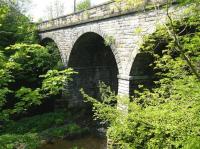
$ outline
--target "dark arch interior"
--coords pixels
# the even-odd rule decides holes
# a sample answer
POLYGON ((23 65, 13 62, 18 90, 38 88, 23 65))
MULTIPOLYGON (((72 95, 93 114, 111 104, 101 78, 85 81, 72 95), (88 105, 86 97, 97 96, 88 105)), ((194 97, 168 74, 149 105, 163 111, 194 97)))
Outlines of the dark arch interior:
POLYGON ((133 76, 133 78, 130 82, 130 96, 134 96, 134 90, 139 90, 138 85, 142 85, 147 88, 151 89, 153 85, 153 70, 152 66, 149 65, 152 64, 153 60, 153 58, 150 54, 146 53, 138 53, 136 57, 131 69, 130 76, 133 76))
POLYGON ((44 46, 45 45, 46 45, 50 42, 54 42, 55 43, 51 38, 45 38, 41 40, 40 43, 40 44, 44 46))
POLYGON ((72 102, 77 104, 81 102, 82 102, 82 96, 79 91, 82 87, 86 93, 91 96, 97 98, 99 97, 99 90, 98 86, 100 81, 104 82, 107 85, 111 87, 111 89, 117 93, 118 85, 118 81, 117 77, 118 71, 117 65, 113 54, 111 49, 109 46, 105 46, 104 41, 104 39, 99 35, 95 33, 91 32, 87 33, 86 33, 79 38, 75 44, 72 50, 69 61, 68 66, 74 68, 78 73, 79 74, 74 77, 73 85, 72 83, 71 90, 71 98, 72 102))

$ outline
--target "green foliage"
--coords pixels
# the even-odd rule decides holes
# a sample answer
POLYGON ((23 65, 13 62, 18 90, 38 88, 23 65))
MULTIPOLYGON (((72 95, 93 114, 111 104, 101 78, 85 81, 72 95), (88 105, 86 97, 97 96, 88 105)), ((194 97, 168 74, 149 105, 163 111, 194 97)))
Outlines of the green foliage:
MULTIPOLYGON (((39 95, 38 90, 30 88, 32 83, 29 78, 33 76, 30 76, 35 73, 36 74, 37 70, 30 70, 33 65, 38 68, 41 62, 37 65, 38 61, 45 50, 44 48, 34 45, 18 44, 14 44, 20 42, 28 43, 32 43, 36 42, 36 26, 30 22, 29 18, 21 13, 21 6, 19 1, 5 0, 1 0, 0 3, 0 114, 1 120, 8 119, 9 115, 17 112, 26 110, 30 105, 34 105, 36 103, 41 99, 39 95), (20 91, 25 90, 26 87, 29 87, 26 89, 27 93, 20 99, 15 94, 19 94, 20 91), (38 52, 36 49, 42 50, 38 52), (34 57, 36 55, 37 59, 34 57), (11 46, 7 48, 7 46, 11 46), (33 96, 32 98, 29 96, 33 96), (30 99, 30 101, 27 100, 30 99)), ((50 60, 50 55, 47 51, 45 54, 48 54, 50 60)), ((37 75, 35 75, 32 79, 36 79, 37 75)), ((46 72, 43 70, 42 74, 46 72)))
POLYGON ((48 113, 40 115, 38 115, 28 118, 24 118, 16 122, 13 122, 9 123, 4 127, 3 132, 10 133, 20 134, 31 133, 38 133, 42 132, 42 131, 52 127, 56 127, 59 126, 64 125, 64 121, 69 117, 69 114, 68 113, 60 112, 56 112, 52 113, 48 113))
POLYGON ((0 69, 0 90, 1 94, 0 99, 0 105, 1 117, 7 117, 8 115, 15 114, 27 111, 32 106, 41 104, 43 99, 52 95, 58 94, 64 88, 65 82, 70 80, 70 76, 74 72, 70 69, 60 71, 56 70, 52 70, 47 73, 47 71, 51 69, 56 66, 58 61, 57 57, 54 57, 54 60, 52 62, 51 60, 53 52, 46 48, 37 44, 22 44, 16 44, 6 48, 4 51, 5 55, 1 52, 0 69), (8 97, 13 98, 12 105, 6 108, 4 108, 8 101, 8 97), (43 74, 46 74, 43 79, 38 77, 43 74), (44 82, 42 82, 44 78, 44 82))
POLYGON ((14 109, 12 111, 13 115, 15 113, 20 113, 27 110, 34 105, 40 105, 42 102, 41 101, 43 97, 40 93, 40 89, 33 90, 30 88, 26 88, 22 87, 20 90, 16 91, 16 93, 15 97, 20 100, 20 101, 16 103, 14 109))
POLYGON ((90 4, 91 6, 90 1, 91 0, 85 0, 77 4, 77 9, 76 7, 77 11, 88 10, 86 9, 90 8, 90 4))
MULTIPOLYGON (((3 22, 6 17, 7 12, 8 14, 9 8, 5 5, 1 4, 0 7, 1 5, 0 10, 0 22, 3 22)), ((1 27, 3 25, 1 24, 0 24, 1 27)))
POLYGON ((21 13, 23 9, 21 5, 23 0, 11 1, 13 0, 0 0, 0 13, 1 11, 0 20, 0 118, 8 120, 11 115, 15 114, 19 114, 26 111, 33 106, 37 106, 41 104, 44 100, 49 98, 53 95, 60 93, 61 89, 63 89, 65 81, 70 80, 69 71, 71 70, 61 70, 61 62, 59 53, 58 49, 55 44, 50 43, 44 47, 38 44, 33 43, 37 43, 36 26, 30 22, 29 18, 21 13), (51 80, 56 79, 53 84, 46 84, 51 80), (39 77, 45 74, 49 71, 45 78, 39 77), (45 79, 44 83, 41 82, 45 79), (51 88, 53 90, 47 90, 51 88))
MULTIPOLYGON (((199 108, 199 101, 200 97, 199 92, 199 84, 194 83, 194 77, 191 79, 176 81, 174 89, 177 90, 172 93, 168 97, 164 96, 165 92, 162 95, 161 92, 153 92, 154 93, 146 92, 142 93, 136 100, 129 105, 129 111, 128 115, 125 119, 121 117, 118 119, 124 119, 124 123, 120 125, 122 126, 116 125, 112 126, 108 133, 109 137, 117 143, 119 143, 126 148, 125 146, 128 145, 132 148, 143 148, 141 147, 150 148, 182 148, 189 137, 198 139, 200 125, 199 108), (158 96, 159 93, 161 97, 158 96)), ((162 88, 165 86, 160 86, 162 88)))
POLYGON ((83 89, 81 89, 81 92, 84 98, 84 101, 90 103, 92 103, 93 107, 94 117, 95 119, 99 119, 105 122, 113 123, 116 119, 120 114, 120 113, 116 108, 117 96, 116 98, 115 93, 112 92, 110 88, 106 86, 103 82, 101 82, 99 83, 100 93, 100 100, 97 100, 91 97, 86 94, 85 93, 83 89))
POLYGON ((10 149, 19 148, 34 149, 38 148, 40 143, 38 135, 36 134, 26 133, 28 134, 21 135, 11 134, 7 134, 0 136, 0 145, 1 143, 0 149, 10 149))
POLYGON ((62 112, 55 112, 53 113, 48 113, 27 118, 24 118, 18 121, 13 121, 12 123, 8 123, 5 127, 4 126, 0 133, 0 145, 1 143, 0 149, 11 149, 20 147, 22 148, 24 147, 28 149, 34 149, 38 148, 41 144, 41 140, 56 139, 57 139, 70 136, 75 136, 83 134, 89 131, 88 130, 87 128, 82 128, 76 124, 74 123, 64 124, 71 119, 71 115, 70 113, 62 112))
POLYGON ((74 74, 75 74, 77 73, 72 70, 74 69, 66 69, 61 71, 55 70, 51 70, 47 72, 47 74, 40 76, 46 79, 44 79, 42 85, 42 89, 46 92, 47 95, 56 95, 60 93, 60 91, 62 91, 69 82, 72 81, 72 77, 70 77, 74 74))
POLYGON ((55 42, 51 41, 47 42, 44 46, 47 50, 48 48, 48 51, 51 55, 51 61, 50 66, 51 68, 61 70, 59 69, 63 68, 63 62, 62 64, 60 53, 58 48, 55 42))
POLYGON ((36 26, 32 23, 30 22, 29 18, 28 18, 21 13, 20 10, 17 9, 13 6, 15 5, 10 5, 9 3, 4 1, 5 2, 1 2, 0 7, 0 30, 0 49, 9 46, 9 45, 21 42, 30 43, 34 43, 37 41, 36 30, 36 26))
POLYGON ((111 106, 102 104, 91 98, 85 96, 87 99, 87 101, 93 102, 94 107, 95 117, 98 118, 109 121, 110 122, 110 126, 107 133, 109 139, 112 139, 113 147, 125 149, 142 148, 198 148, 199 144, 199 137, 200 119, 199 114, 200 106, 199 102, 200 96, 199 92, 200 88, 200 82, 196 83, 196 80, 194 76, 191 76, 184 79, 176 80, 174 83, 173 88, 174 92, 170 94, 166 92, 162 92, 162 88, 165 86, 161 86, 160 91, 156 92, 148 92, 150 91, 143 92, 134 101, 129 104, 129 112, 127 115, 123 115, 123 113, 119 113, 116 108, 111 106), (194 138, 192 142, 190 138, 194 138), (167 93, 169 95, 164 96, 167 93))
POLYGON ((37 82, 39 86, 39 83, 42 82, 38 80, 39 75, 46 73, 51 67, 49 66, 53 65, 50 60, 51 59, 51 55, 46 48, 43 47, 39 45, 35 44, 27 45, 29 44, 16 44, 6 48, 6 56, 7 54, 9 58, 8 60, 9 62, 13 62, 19 65, 18 69, 16 69, 12 70, 14 77, 15 75, 16 83, 17 83, 28 87, 33 87, 29 85, 37 84, 33 82, 37 82))
POLYGON ((54 46, 48 45, 46 48, 37 44, 31 44, 20 43, 12 45, 4 49, 0 54, 0 94, 1 92, 0 101, 0 110, 1 112, 0 117, 8 119, 8 115, 19 114, 22 112, 26 112, 29 108, 36 105, 40 105, 44 99, 50 97, 50 96, 59 94, 66 84, 67 86, 66 82, 71 80, 70 77, 74 72, 70 69, 62 70, 61 71, 55 70, 50 70, 54 68, 58 69, 59 67, 58 62, 59 64, 60 58, 57 48, 53 45, 54 46), (14 99, 11 106, 4 108, 8 101, 8 97, 14 99), (44 74, 47 74, 42 77, 39 77, 44 74), (43 79, 45 81, 42 83, 43 79))
POLYGON ((64 125, 67 118, 66 114, 62 113, 52 113, 36 116, 29 118, 22 119, 18 121, 11 121, 11 119, 20 116, 28 111, 29 108, 40 105, 44 100, 49 98, 53 95, 58 95, 65 86, 67 82, 71 81, 71 75, 74 74, 72 69, 61 70, 61 62, 58 49, 55 44, 50 43, 44 47, 35 43, 37 43, 36 28, 35 24, 32 24, 29 19, 21 13, 24 9, 23 4, 26 0, 0 0, 0 149, 12 149, 17 148, 36 149, 40 144, 41 139, 48 139, 47 136, 58 137, 63 137, 64 134, 77 133, 81 133, 84 131, 75 124, 64 125), (41 134, 46 134, 46 138, 41 134))
POLYGON ((199 149, 200 147, 200 137, 196 137, 192 138, 189 138, 185 144, 184 147, 184 149, 199 149))
POLYGON ((115 38, 112 36, 106 36, 105 39, 104 43, 106 46, 110 46, 114 44, 115 44, 115 38))

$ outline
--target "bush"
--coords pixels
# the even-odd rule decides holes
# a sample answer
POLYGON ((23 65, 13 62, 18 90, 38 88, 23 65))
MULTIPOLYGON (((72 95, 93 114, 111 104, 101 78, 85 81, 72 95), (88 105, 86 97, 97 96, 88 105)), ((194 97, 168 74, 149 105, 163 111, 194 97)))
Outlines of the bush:
POLYGON ((86 9, 90 8, 90 0, 85 0, 77 4, 77 9, 76 7, 77 11, 88 10, 86 9))
POLYGON ((27 133, 28 134, 21 135, 11 134, 7 134, 0 136, 0 145, 1 143, 0 149, 9 149, 20 148, 33 149, 37 149, 39 146, 40 142, 39 138, 37 134, 27 133))
MULTIPOLYGON (((154 103, 154 105, 146 105, 145 107, 136 101, 131 103, 129 106, 129 112, 127 117, 119 117, 115 120, 122 122, 118 124, 112 124, 108 132, 108 136, 116 143, 120 143, 121 147, 127 148, 127 144, 131 148, 180 148, 185 147, 185 142, 189 142, 188 138, 198 138, 199 134, 200 122, 199 112, 200 108, 199 104, 200 102, 200 96, 198 92, 200 88, 200 82, 196 87, 192 88, 184 87, 188 88, 185 93, 191 92, 193 97, 187 98, 166 100, 164 103, 154 103)), ((189 80, 182 84, 188 83, 192 80, 187 79, 189 80)))
POLYGON ((34 116, 29 118, 23 118, 23 119, 16 122, 11 122, 6 125, 3 131, 5 133, 9 133, 22 134, 30 132, 33 133, 40 133, 40 132, 49 128, 63 125, 67 117, 68 119, 68 115, 62 112, 57 112, 55 113, 50 113, 39 115, 34 116))
POLYGON ((35 149, 39 147, 41 143, 41 140, 61 139, 61 138, 68 137, 76 137, 81 136, 86 133, 89 132, 88 128, 82 128, 76 124, 69 121, 69 119, 71 120, 72 118, 70 113, 58 112, 54 112, 56 113, 48 113, 22 119, 16 122, 10 122, 6 124, 0 132, 0 149, 11 149, 21 147, 21 148, 25 147, 27 149, 35 149))

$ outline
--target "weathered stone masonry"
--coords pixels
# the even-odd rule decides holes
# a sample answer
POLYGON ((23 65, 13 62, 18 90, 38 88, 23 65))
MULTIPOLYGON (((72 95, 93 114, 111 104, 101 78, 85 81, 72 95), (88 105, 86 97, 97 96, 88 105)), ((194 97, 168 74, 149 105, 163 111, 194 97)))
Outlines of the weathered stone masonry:
MULTIPOLYGON (((60 51, 63 62, 68 67, 71 54, 76 44, 80 38, 89 33, 94 33, 100 37, 104 40, 113 39, 110 48, 115 60, 117 68, 118 90, 119 95, 129 94, 130 81, 137 77, 137 73, 131 72, 131 70, 137 70, 132 68, 133 64, 139 51, 139 48, 142 42, 142 36, 150 34, 154 32, 158 24, 162 24, 166 22, 166 10, 162 9, 157 10, 151 9, 144 11, 128 10, 130 11, 121 11, 121 6, 113 2, 111 2, 95 7, 89 9, 85 11, 79 12, 48 21, 39 24, 39 29, 41 40, 48 38, 52 39, 57 45, 60 51), (138 33, 138 29, 140 32, 138 33)), ((86 48, 95 48, 95 44, 93 47, 90 43, 90 39, 84 36, 86 44, 90 47, 84 47, 84 40, 82 39, 80 43, 83 44, 76 47, 88 49, 86 48)), ((174 7, 170 8, 170 11, 177 11, 174 7)), ((100 38, 98 40, 94 40, 94 42, 101 42, 100 38)), ((141 62, 146 59, 140 59, 141 62)), ((102 64, 98 64, 94 67, 96 67, 102 64)), ((143 73, 142 76, 148 75, 143 73)), ((139 68, 140 72, 143 69, 139 68)), ((108 68, 106 71, 109 72, 108 68)), ((93 35, 90 36, 93 38, 93 35)), ((107 67, 103 65, 102 66, 107 67)))

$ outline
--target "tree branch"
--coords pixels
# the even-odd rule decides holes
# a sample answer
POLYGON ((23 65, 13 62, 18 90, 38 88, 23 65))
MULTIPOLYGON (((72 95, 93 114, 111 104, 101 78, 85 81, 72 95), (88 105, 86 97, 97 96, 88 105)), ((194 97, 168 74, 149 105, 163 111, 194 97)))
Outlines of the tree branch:
POLYGON ((172 32, 166 25, 168 33, 171 35, 174 40, 174 42, 176 46, 176 50, 180 52, 184 59, 187 63, 188 65, 191 69, 193 73, 197 78, 200 82, 200 74, 199 76, 198 72, 195 67, 187 56, 184 52, 184 50, 182 49, 184 49, 180 43, 180 40, 179 40, 177 35, 176 34, 175 29, 172 18, 171 17, 169 13, 169 0, 167 2, 167 16, 169 20, 170 25, 172 29, 172 32))

